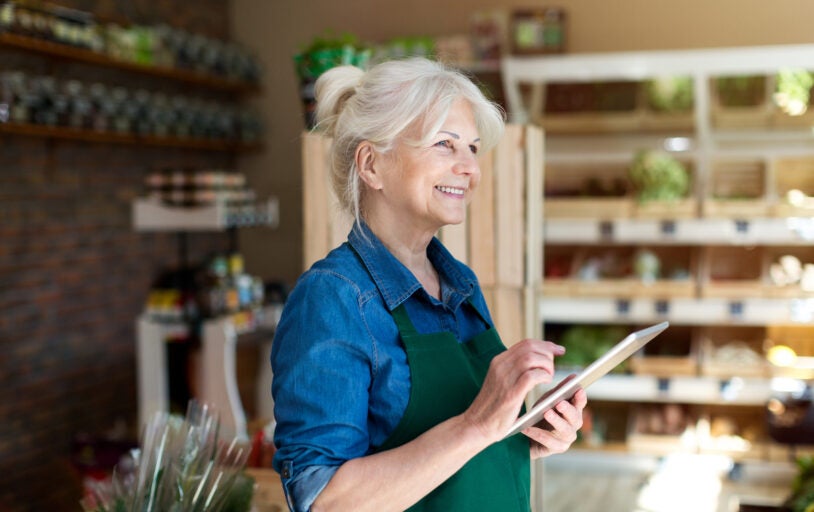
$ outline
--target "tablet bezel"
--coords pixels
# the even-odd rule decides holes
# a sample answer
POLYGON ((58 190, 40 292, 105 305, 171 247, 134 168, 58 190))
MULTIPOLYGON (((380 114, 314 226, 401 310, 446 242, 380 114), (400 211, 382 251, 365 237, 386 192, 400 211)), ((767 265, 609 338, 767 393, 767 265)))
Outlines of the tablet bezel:
POLYGON ((516 420, 504 438, 515 434, 530 426, 536 425, 542 421, 544 413, 561 401, 570 399, 580 388, 584 389, 609 372, 644 346, 668 327, 670 322, 665 321, 631 333, 578 374, 571 374, 545 393, 530 410, 516 420))

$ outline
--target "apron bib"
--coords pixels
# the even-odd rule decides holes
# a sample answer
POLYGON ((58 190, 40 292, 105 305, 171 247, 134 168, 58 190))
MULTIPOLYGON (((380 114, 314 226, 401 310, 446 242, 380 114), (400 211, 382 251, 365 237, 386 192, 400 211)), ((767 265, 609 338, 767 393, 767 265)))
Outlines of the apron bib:
MULTIPOLYGON (((394 448, 412 440, 435 425, 466 410, 480 390, 492 358, 505 349, 495 329, 491 327, 465 343, 459 343, 451 332, 419 334, 408 317, 402 303, 391 313, 397 325, 406 350, 412 384, 408 405, 402 420, 378 451, 394 448)), ((530 462, 529 441, 525 436, 517 435, 490 446, 473 458, 456 473, 411 508, 409 512, 528 512, 530 508, 530 462)))

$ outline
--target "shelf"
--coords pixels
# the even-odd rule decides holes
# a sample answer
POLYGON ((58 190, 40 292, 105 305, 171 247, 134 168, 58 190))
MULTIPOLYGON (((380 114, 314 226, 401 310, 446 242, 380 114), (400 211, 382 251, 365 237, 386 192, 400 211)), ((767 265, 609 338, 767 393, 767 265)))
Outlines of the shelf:
MULTIPOLYGON (((516 122, 525 122, 530 118, 523 105, 520 84, 539 84, 557 82, 596 82, 614 80, 643 80, 654 77, 688 75, 695 77, 760 74, 771 74, 784 67, 814 69, 814 52, 811 45, 775 45, 773 46, 720 48, 603 53, 594 53, 536 56, 508 56, 503 58, 501 63, 504 88, 512 120, 516 122)), ((698 113, 707 111, 707 96, 696 95, 701 99, 696 102, 696 122, 699 118, 698 113)), ((696 91, 707 88, 707 84, 699 80, 696 84, 696 91)))
POLYGON ((0 33, 0 46, 11 48, 63 59, 115 68, 182 82, 193 85, 226 92, 255 93, 260 91, 260 87, 256 84, 220 77, 190 70, 143 64, 114 59, 102 53, 11 33, 0 33))
POLYGON ((132 134, 122 134, 111 132, 104 132, 66 127, 16 123, 0 123, 0 135, 14 135, 46 138, 60 140, 70 140, 101 144, 143 145, 149 146, 212 151, 231 152, 253 151, 262 148, 261 144, 250 144, 217 140, 171 137, 144 136, 132 134))
MULTIPOLYGON (((768 379, 732 379, 708 377, 675 376, 668 378, 643 375, 607 374, 587 389, 589 400, 632 402, 676 403, 697 404, 763 406, 771 396, 768 379)), ((554 381, 558 382, 572 372, 556 371, 554 381)))
POLYGON ((186 207, 172 207, 155 200, 140 198, 133 202, 132 212, 133 224, 137 231, 218 231, 230 228, 239 227, 264 226, 274 228, 279 224, 279 204, 277 198, 270 198, 264 203, 260 203, 248 208, 244 207, 236 211, 228 207, 222 202, 216 202, 208 206, 186 207))
POLYGON ((617 244, 688 245, 707 245, 712 241, 719 245, 810 245, 814 236, 814 218, 793 217, 789 218, 719 219, 698 218, 669 220, 635 219, 593 219, 549 218, 544 221, 544 239, 547 244, 586 244, 590 243, 617 244))
MULTIPOLYGON (((735 325, 752 326, 805 324, 814 320, 814 299, 765 299, 679 298, 649 299, 556 297, 543 296, 538 299, 538 310, 542 321, 556 323, 615 324, 650 324, 665 320, 674 325, 698 326, 707 325, 735 325)), ((541 291, 545 294, 545 285, 541 291)))

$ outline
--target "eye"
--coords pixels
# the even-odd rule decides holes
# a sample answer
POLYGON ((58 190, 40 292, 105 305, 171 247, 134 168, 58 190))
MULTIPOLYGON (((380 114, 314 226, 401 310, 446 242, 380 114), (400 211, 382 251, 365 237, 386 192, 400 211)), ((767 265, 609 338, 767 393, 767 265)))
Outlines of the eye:
POLYGON ((472 153, 476 155, 478 154, 479 148, 478 146, 474 145, 470 145, 469 148, 472 153))
POLYGON ((452 143, 450 140, 446 139, 442 140, 435 143, 435 146, 445 147, 448 148, 453 148, 452 143))

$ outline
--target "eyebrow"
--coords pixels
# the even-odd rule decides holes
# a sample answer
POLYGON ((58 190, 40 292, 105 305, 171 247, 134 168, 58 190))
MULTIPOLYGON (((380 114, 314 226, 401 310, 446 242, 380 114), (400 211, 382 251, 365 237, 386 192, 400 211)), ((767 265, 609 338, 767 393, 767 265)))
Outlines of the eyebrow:
MULTIPOLYGON (((439 130, 439 133, 443 133, 447 134, 457 140, 460 140, 460 135, 456 133, 444 130, 439 130)), ((472 141, 474 142, 479 142, 481 138, 477 138, 472 141)))

